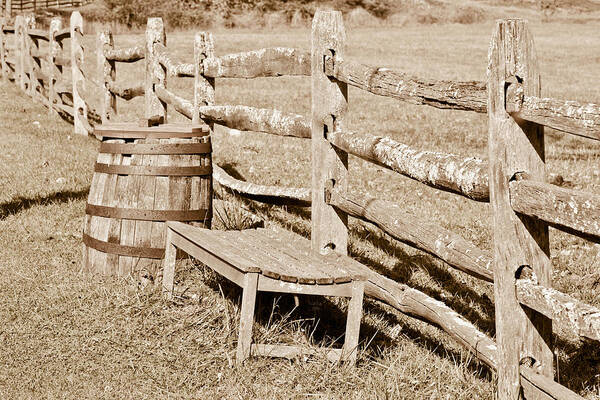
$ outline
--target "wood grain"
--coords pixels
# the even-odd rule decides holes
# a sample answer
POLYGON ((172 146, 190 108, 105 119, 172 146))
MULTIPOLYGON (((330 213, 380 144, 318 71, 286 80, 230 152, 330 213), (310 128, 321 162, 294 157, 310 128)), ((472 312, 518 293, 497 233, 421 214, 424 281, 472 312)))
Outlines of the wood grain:
POLYGON ((56 62, 57 55, 62 51, 62 43, 56 40, 56 33, 62 29, 62 20, 59 18, 53 18, 50 23, 48 50, 48 97, 49 113, 51 114, 55 111, 53 106, 55 102, 62 101, 58 95, 57 90, 57 82, 59 77, 61 77, 63 69, 61 65, 57 65, 56 62))
POLYGON ((510 182, 509 186, 511 207, 518 213, 539 219, 558 229, 563 230, 596 242, 600 242, 600 196, 578 190, 563 188, 543 182, 527 179, 524 174, 516 174, 517 179, 510 182))
POLYGON ((310 61, 311 57, 309 52, 291 48, 275 47, 271 48, 265 48, 257 50, 226 55, 218 57, 208 57, 203 62, 203 75, 212 78, 246 78, 269 77, 301 75, 310 76, 311 72, 310 61))
POLYGON ((149 118, 155 116, 163 116, 165 124, 167 121, 167 110, 166 103, 163 103, 157 96, 156 89, 161 88, 166 88, 167 81, 165 72, 158 61, 155 52, 156 43, 166 45, 166 35, 164 29, 162 18, 149 18, 147 24, 146 32, 145 63, 145 118, 149 118))
POLYGON ((485 114, 487 101, 485 83, 474 81, 461 82, 457 81, 444 81, 420 78, 386 68, 374 67, 346 60, 336 55, 335 60, 324 53, 325 59, 325 73, 339 81, 377 95, 394 98, 414 104, 428 105, 436 108, 473 111, 485 114))
POLYGON ((331 81, 324 73, 324 53, 330 53, 336 57, 343 57, 346 38, 342 15, 340 12, 318 10, 314 17, 312 25, 311 74, 311 94, 312 98, 311 117, 311 151, 312 169, 311 192, 311 240, 313 251, 323 253, 333 250, 342 254, 347 254, 348 235, 347 230, 348 216, 338 211, 324 201, 325 186, 332 181, 338 190, 344 192, 348 184, 348 154, 333 147, 329 140, 328 133, 336 129, 343 130, 344 122, 348 107, 348 89, 346 84, 331 81))
POLYGON ((72 91, 74 115, 74 134, 88 135, 88 129, 89 125, 88 116, 88 108, 82 96, 86 93, 86 81, 83 73, 84 53, 82 41, 83 33, 83 19, 80 13, 76 11, 71 14, 70 22, 71 38, 71 55, 72 91))
POLYGON ((7 39, 6 35, 7 21, 5 17, 0 17, 0 71, 2 75, 2 80, 6 82, 9 80, 9 68, 6 62, 8 52, 6 39, 7 39))
POLYGON ((277 186, 260 185, 249 182, 242 181, 234 178, 216 164, 213 164, 213 177, 216 183, 228 191, 252 200, 270 204, 283 205, 292 205, 308 207, 311 205, 311 195, 309 189, 301 188, 292 188, 277 186))
MULTIPOLYGON (((215 79, 206 76, 204 69, 204 62, 208 59, 214 58, 214 40, 212 34, 208 32, 199 32, 194 37, 194 73, 195 77, 194 82, 194 97, 192 119, 192 123, 199 123, 200 119, 199 106, 212 106, 215 102, 215 79)), ((211 132, 213 131, 213 123, 209 123, 211 132)))
POLYGON ((102 124, 105 124, 111 120, 117 112, 117 108, 116 97, 113 91, 109 87, 115 83, 116 75, 116 66, 115 62, 106 58, 105 52, 114 48, 114 41, 112 33, 109 29, 105 29, 98 33, 97 40, 97 67, 101 85, 100 102, 100 114, 102 124))
MULTIPOLYGON (((549 255, 548 226, 541 221, 516 215, 510 204, 509 182, 517 172, 527 172, 533 180, 543 181, 545 177, 543 127, 535 124, 518 122, 507 113, 505 101, 507 87, 512 80, 523 83, 524 94, 540 96, 540 79, 533 41, 525 20, 498 20, 490 45, 488 69, 488 95, 490 180, 490 200, 493 212, 494 252, 494 288, 496 316, 496 333, 498 344, 498 399, 518 399, 521 392, 520 366, 529 360, 533 360, 537 372, 550 378, 554 377, 552 345, 552 321, 540 313, 522 308, 517 299, 515 287, 516 281, 529 270, 533 272, 539 285, 551 287, 551 265, 549 255)), ((527 399, 539 399, 546 398, 537 393, 524 392, 527 399)))

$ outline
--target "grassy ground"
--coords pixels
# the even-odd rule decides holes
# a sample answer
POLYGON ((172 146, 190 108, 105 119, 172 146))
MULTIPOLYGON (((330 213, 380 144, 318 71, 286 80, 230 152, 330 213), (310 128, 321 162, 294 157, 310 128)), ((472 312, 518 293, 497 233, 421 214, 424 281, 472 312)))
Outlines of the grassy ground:
MULTIPOLYGON (((188 290, 174 302, 163 301, 154 287, 141 288, 131 279, 109 277, 93 279, 80 275, 80 232, 97 144, 93 139, 72 136, 70 126, 20 94, 12 84, 1 84, 4 95, 0 101, 0 243, 0 397, 7 398, 415 398, 420 399, 493 398, 493 375, 436 328, 400 315, 375 302, 367 301, 361 333, 361 352, 356 370, 314 359, 288 361, 253 358, 242 367, 232 367, 240 290, 190 262, 181 264, 180 287, 188 290)), ((473 25, 441 25, 387 29, 349 29, 347 58, 433 78, 484 80, 488 45, 492 24, 473 25)), ((415 250, 396 243, 367 224, 352 221, 350 253, 365 264, 440 299, 490 335, 494 335, 493 302, 490 288, 415 250)), ((416 147, 487 158, 486 116, 416 107, 350 89, 350 128, 391 137, 416 147)), ((351 187, 404 204, 408 211, 458 232, 483 248, 491 248, 490 217, 487 206, 432 189, 351 157, 350 163, 351 187)), ((594 24, 534 24, 532 28, 538 51, 546 95, 600 103, 597 87, 600 42, 594 24)), ((298 139, 282 138, 256 133, 235 134, 218 128, 214 136, 214 160, 232 173, 250 181, 293 186, 309 186, 309 142, 298 139)), ((259 297, 260 311, 255 333, 258 340, 329 344, 343 334, 344 301, 305 302, 296 310, 288 297, 278 298, 266 294, 259 297)), ((555 287, 600 307, 599 247, 553 230, 551 240, 555 287)), ((308 115, 311 89, 307 77, 289 78, 217 81, 217 102, 276 108, 308 115)), ((561 174, 569 186, 599 193, 598 144, 550 132, 547 146, 548 170, 561 174)), ((590 399, 600 399, 600 351, 596 343, 581 343, 557 328, 557 369, 559 381, 590 399)), ((217 54, 281 45, 309 49, 310 31, 298 29, 281 32, 243 30, 215 32, 217 54)), ((270 220, 308 236, 310 226, 307 211, 239 203, 270 220)), ((168 34, 169 49, 189 61, 192 47, 191 32, 168 34)), ((143 66, 139 64, 118 66, 118 81, 133 83, 141 78, 143 66)), ((130 121, 140 114, 142 100, 119 104, 119 118, 130 121)), ((170 80, 167 86, 190 99, 190 80, 170 80)), ((117 36, 117 47, 141 41, 140 35, 117 36)))

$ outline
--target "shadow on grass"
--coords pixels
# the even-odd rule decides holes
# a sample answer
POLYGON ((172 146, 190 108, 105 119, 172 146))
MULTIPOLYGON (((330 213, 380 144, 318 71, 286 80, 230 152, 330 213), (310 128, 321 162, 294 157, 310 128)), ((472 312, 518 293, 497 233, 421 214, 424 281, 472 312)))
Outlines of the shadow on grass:
MULTIPOLYGON (((487 332, 494 332, 495 325, 493 317, 494 313, 494 303, 488 296, 479 294, 458 280, 432 256, 426 255, 410 255, 401 247, 404 246, 393 239, 379 233, 377 228, 363 223, 360 228, 351 228, 351 232, 360 241, 364 241, 388 254, 393 254, 398 261, 393 269, 385 267, 371 258, 360 253, 352 246, 349 251, 350 255, 358 261, 370 267, 378 273, 398 282, 408 284, 415 268, 421 268, 444 289, 440 290, 431 287, 410 282, 410 286, 436 299, 441 300, 479 328, 487 332), (442 298, 443 290, 455 294, 450 297, 442 298), (476 304, 483 310, 481 314, 474 309, 472 304, 476 304)), ((291 225, 282 216, 274 215, 270 211, 274 206, 261 204, 236 196, 249 210, 263 214, 268 215, 270 219, 289 227, 292 231, 306 238, 310 238, 310 231, 303 226, 291 225)), ((310 221, 310 209, 300 207, 288 206, 285 211, 303 220, 310 221)), ((237 179, 244 180, 242 176, 231 163, 221 167, 237 179)))
POLYGON ((87 199, 89 188, 85 188, 78 191, 74 191, 70 190, 52 193, 45 196, 37 196, 32 198, 18 197, 8 202, 0 204, 0 220, 7 218, 9 216, 39 205, 46 205, 54 203, 64 203, 75 200, 87 199))
MULTIPOLYGON (((395 281, 406 284, 434 298, 443 302, 493 338, 495 332, 494 303, 486 294, 480 294, 458 279, 434 257, 426 254, 418 255, 410 255, 402 248, 402 244, 380 233, 378 229, 367 224, 363 224, 358 228, 351 228, 351 232, 358 240, 367 242, 397 259, 395 266, 391 269, 374 260, 371 256, 362 254, 353 245, 348 251, 353 258, 377 272, 395 281), (443 289, 438 289, 410 281, 416 267, 423 270, 443 289), (441 298, 444 291, 454 294, 449 297, 441 298), (473 304, 477 305, 481 311, 474 310, 473 304)), ((555 336, 556 347, 561 349, 568 355, 568 359, 556 363, 557 377, 560 383, 575 391, 600 385, 600 378, 597 374, 597 367, 600 363, 600 349, 595 342, 583 342, 575 343, 555 336)), ((443 358, 455 360, 461 359, 460 353, 448 347, 436 337, 427 334, 400 321, 396 315, 388 311, 386 307, 370 301, 369 309, 383 315, 389 324, 400 325, 405 336, 443 358)), ((261 204, 236 196, 250 211, 265 215, 304 237, 310 238, 310 230, 305 226, 293 225, 281 215, 275 215, 271 210, 282 207, 261 204)), ((315 329, 314 339, 324 338, 324 332, 344 334, 338 326, 344 326, 345 314, 331 302, 323 303, 321 315, 331 316, 329 321, 321 321, 322 329, 315 329)), ((394 340, 362 323, 361 328, 361 338, 370 338, 376 335, 372 343, 384 347, 394 340)), ((472 372, 489 381, 493 381, 493 372, 475 359, 470 359, 466 366, 472 372)), ((310 221, 310 209, 297 207, 285 207, 286 212, 303 220, 310 221)), ((230 163, 222 167, 237 179, 244 180, 243 176, 230 163)), ((259 321, 264 320, 266 310, 260 313, 259 321)), ((301 307, 297 312, 306 315, 301 307)))

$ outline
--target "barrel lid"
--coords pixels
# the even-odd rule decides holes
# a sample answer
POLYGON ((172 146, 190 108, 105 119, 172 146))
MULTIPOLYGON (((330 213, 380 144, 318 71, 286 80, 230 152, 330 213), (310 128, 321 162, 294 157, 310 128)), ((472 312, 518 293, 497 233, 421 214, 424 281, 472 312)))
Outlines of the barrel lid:
POLYGON ((104 138, 165 138, 188 137, 194 137, 205 136, 209 134, 209 127, 205 124, 175 123, 163 124, 151 127, 141 126, 137 123, 125 122, 110 122, 95 127, 94 130, 97 136, 101 136, 104 138))

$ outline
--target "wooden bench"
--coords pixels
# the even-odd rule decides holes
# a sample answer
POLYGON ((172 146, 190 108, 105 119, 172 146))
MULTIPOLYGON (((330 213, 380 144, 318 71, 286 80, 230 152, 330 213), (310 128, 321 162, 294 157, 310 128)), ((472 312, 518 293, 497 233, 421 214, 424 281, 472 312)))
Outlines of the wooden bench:
POLYGON ((178 222, 168 222, 163 280, 163 288, 171 297, 173 293, 176 253, 177 247, 197 259, 221 275, 243 288, 240 323, 236 359, 238 364, 251 355, 293 358, 301 354, 321 352, 333 361, 344 360, 355 364, 359 335, 365 282, 366 278, 360 271, 365 267, 350 258, 336 253, 322 255, 312 252, 310 241, 282 229, 250 229, 239 231, 221 231, 198 228, 178 222), (257 291, 299 294, 350 297, 343 349, 320 349, 312 351, 295 346, 252 344, 252 332, 257 291))

